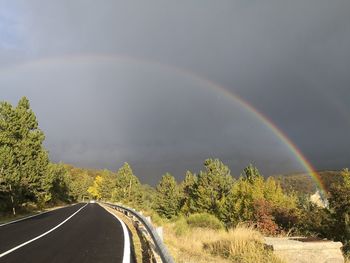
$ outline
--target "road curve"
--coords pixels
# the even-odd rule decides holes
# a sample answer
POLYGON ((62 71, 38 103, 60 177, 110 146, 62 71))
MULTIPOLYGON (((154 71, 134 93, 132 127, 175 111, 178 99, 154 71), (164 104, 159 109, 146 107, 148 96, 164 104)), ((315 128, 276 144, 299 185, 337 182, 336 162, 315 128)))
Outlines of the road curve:
POLYGON ((62 263, 67 262, 121 262, 125 262, 124 251, 124 239, 123 228, 120 222, 103 208, 97 204, 80 204, 60 209, 21 221, 0 227, 0 262, 58 262, 62 263), (37 239, 21 247, 24 243, 37 237, 37 239), (12 251, 15 247, 20 247, 12 251))

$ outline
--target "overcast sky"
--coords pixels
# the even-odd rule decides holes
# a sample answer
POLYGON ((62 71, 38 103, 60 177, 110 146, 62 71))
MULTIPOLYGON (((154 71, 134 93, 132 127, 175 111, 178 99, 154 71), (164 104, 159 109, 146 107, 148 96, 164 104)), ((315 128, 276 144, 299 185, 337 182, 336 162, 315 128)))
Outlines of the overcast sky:
POLYGON ((240 96, 267 117, 289 137, 317 169, 338 169, 350 166, 350 0, 240 1, 91 1, 87 0, 27 1, 0 0, 0 99, 16 103, 21 96, 28 96, 46 137, 45 144, 53 161, 61 161, 83 167, 117 169, 125 161, 129 162, 143 183, 155 184, 164 172, 171 172, 180 180, 186 169, 199 171, 205 158, 218 157, 228 164, 236 176, 250 162, 255 163, 265 175, 302 171, 303 168, 284 143, 259 119, 204 79, 240 96))

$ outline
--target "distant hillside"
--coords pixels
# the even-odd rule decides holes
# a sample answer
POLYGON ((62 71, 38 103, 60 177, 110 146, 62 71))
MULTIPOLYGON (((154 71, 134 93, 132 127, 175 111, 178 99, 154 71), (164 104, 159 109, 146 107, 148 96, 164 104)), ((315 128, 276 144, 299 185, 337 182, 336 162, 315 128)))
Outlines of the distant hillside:
POLYGON ((85 174, 92 178, 93 179, 103 171, 103 170, 92 169, 77 167, 70 164, 64 164, 64 166, 70 175, 71 174, 72 176, 76 176, 80 174, 85 174))
MULTIPOLYGON (((293 190, 305 194, 311 194, 316 191, 316 187, 314 181, 308 173, 297 173, 299 174, 278 175, 274 177, 279 180, 283 189, 287 191, 291 191, 293 190)), ((322 181, 326 188, 328 190, 332 183, 341 181, 341 174, 340 176, 341 171, 319 171, 318 173, 322 179, 322 181)))

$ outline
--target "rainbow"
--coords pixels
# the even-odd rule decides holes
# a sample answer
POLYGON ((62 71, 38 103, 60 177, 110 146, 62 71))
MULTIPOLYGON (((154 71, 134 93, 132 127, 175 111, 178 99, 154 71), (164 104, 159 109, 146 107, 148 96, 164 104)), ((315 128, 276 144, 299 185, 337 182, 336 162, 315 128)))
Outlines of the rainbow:
POLYGON ((140 64, 158 66, 156 67, 164 68, 179 74, 179 75, 186 76, 200 83, 205 87, 214 91, 242 107, 267 127, 272 133, 278 137, 307 172, 314 182, 323 197, 327 196, 327 190, 320 176, 316 170, 299 149, 280 128, 275 125, 269 118, 259 111, 253 106, 236 94, 220 85, 209 80, 193 72, 177 67, 146 59, 134 58, 134 57, 110 54, 104 54, 92 55, 72 55, 68 56, 47 58, 31 61, 1 69, 2 72, 11 71, 24 67, 30 67, 43 66, 55 63, 65 63, 73 61, 78 62, 104 61, 109 62, 118 61, 122 61, 140 64))

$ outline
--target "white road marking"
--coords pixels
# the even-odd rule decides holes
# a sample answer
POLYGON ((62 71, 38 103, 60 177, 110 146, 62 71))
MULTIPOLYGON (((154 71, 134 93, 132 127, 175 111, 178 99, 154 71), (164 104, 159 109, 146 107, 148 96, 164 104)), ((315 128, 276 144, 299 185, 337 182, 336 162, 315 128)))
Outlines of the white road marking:
POLYGON ((0 258, 1 258, 10 253, 32 242, 45 236, 53 231, 65 223, 70 219, 84 208, 88 205, 86 203, 84 206, 79 209, 74 213, 59 224, 53 228, 42 234, 34 238, 19 245, 1 254, 0 253, 0 258))
POLYGON ((130 239, 128 231, 126 226, 124 222, 116 215, 111 212, 105 208, 103 207, 106 211, 113 215, 119 221, 122 226, 124 237, 124 244, 123 259, 123 263, 130 263, 130 239))
MULTIPOLYGON (((54 211, 67 207, 68 206, 63 206, 65 207, 62 207, 52 210, 47 211, 37 214, 29 216, 15 220, 11 221, 6 223, 0 224, 0 227, 15 223, 26 220, 27 219, 28 219, 41 215, 54 211)), ((69 206, 72 206, 77 205, 75 204, 71 205, 69 206)))

